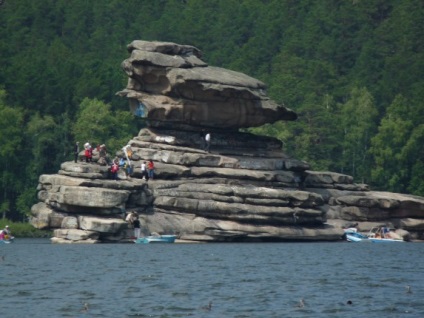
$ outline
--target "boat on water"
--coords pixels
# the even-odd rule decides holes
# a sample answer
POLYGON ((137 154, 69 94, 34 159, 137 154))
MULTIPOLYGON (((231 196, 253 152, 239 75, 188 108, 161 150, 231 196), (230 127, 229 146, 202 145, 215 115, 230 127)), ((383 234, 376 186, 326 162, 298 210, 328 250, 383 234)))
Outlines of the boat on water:
POLYGON ((365 235, 358 232, 356 228, 346 228, 348 229, 344 229, 344 233, 345 239, 349 242, 369 242, 368 238, 369 237, 365 235))
POLYGON ((139 239, 134 240, 134 243, 140 244, 159 243, 174 243, 176 238, 176 236, 174 235, 150 235, 152 236, 143 237, 137 238, 139 239))
POLYGON ((9 244, 14 242, 14 237, 13 237, 6 239, 2 239, 0 240, 0 244, 9 244))
POLYGON ((374 243, 383 243, 400 242, 404 242, 404 240, 399 235, 392 231, 387 227, 381 226, 383 227, 375 227, 371 229, 367 236, 370 241, 374 243))
POLYGON ((345 237, 348 242, 369 242, 368 237, 365 235, 358 232, 356 228, 355 228, 344 229, 345 233, 345 237))
POLYGON ((349 242, 365 242, 380 243, 401 242, 405 241, 397 234, 386 227, 374 227, 366 235, 358 232, 356 228, 350 228, 344 229, 344 235, 345 239, 349 242))

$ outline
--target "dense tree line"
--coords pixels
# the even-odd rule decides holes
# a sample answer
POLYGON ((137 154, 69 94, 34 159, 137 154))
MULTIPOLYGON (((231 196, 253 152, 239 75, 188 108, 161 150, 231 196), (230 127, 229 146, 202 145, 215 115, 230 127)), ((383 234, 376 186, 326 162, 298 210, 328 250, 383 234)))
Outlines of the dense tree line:
POLYGON ((424 104, 424 41, 422 35, 424 28, 424 2, 420 0, 320 0, 105 0, 101 1, 73 0, 4 0, 0 6, 0 148, 0 213, 14 219, 24 218, 33 203, 38 176, 44 173, 56 173, 61 162, 72 159, 72 144, 76 140, 106 143, 111 150, 117 150, 139 131, 143 124, 128 113, 127 101, 114 94, 126 86, 126 77, 119 65, 128 55, 126 45, 135 39, 169 41, 196 46, 204 52, 204 58, 209 64, 242 72, 266 82, 271 98, 295 110, 300 118, 292 123, 281 122, 252 129, 255 133, 275 136, 283 141, 285 151, 292 156, 309 162, 314 170, 329 170, 352 175, 357 182, 366 182, 375 188, 424 196, 424 104))

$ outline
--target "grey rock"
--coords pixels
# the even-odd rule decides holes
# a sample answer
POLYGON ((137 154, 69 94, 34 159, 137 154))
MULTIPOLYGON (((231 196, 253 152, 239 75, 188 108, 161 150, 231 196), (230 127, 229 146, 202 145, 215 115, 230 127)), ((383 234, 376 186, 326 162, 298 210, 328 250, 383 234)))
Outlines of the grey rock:
POLYGON ((121 231, 127 227, 127 223, 123 220, 118 219, 114 218, 106 218, 108 219, 103 218, 87 216, 78 216, 78 222, 82 230, 90 231, 94 231, 102 233, 117 233, 121 231))
POLYGON ((146 118, 150 120, 149 125, 156 127, 170 127, 170 123, 175 127, 196 127, 227 128, 253 127, 280 120, 296 120, 297 114, 283 105, 278 105, 267 97, 265 84, 245 74, 221 68, 209 66, 200 59, 201 55, 200 50, 189 46, 184 46, 167 42, 163 43, 155 42, 135 41, 128 46, 132 56, 122 63, 122 67, 130 79, 127 88, 117 94, 130 98, 130 105, 134 111, 139 105, 143 105, 146 118))
MULTIPOLYGON (((127 87, 117 94, 128 98, 131 110, 146 119, 146 126, 127 143, 133 151, 131 159, 135 172, 129 179, 121 169, 118 180, 110 180, 109 167, 96 161, 99 156, 95 151, 93 163, 77 162, 63 162, 57 174, 40 176, 37 191, 38 203, 31 208, 31 225, 41 229, 55 229, 53 243, 132 242, 133 228, 124 220, 127 212, 137 212, 142 225, 143 236, 151 233, 176 234, 179 241, 190 242, 324 241, 336 241, 341 239, 345 227, 356 222, 359 231, 368 231, 377 226, 395 228, 402 237, 410 239, 424 239, 424 198, 393 193, 371 191, 368 185, 354 182, 351 176, 333 172, 312 170, 308 163, 291 157, 282 150, 283 143, 276 139, 239 131, 240 128, 257 126, 279 120, 294 120, 298 117, 292 110, 269 99, 264 83, 244 74, 207 65, 202 59, 201 51, 192 46, 166 42, 134 41, 127 47, 131 55, 122 65, 129 78, 127 87), (141 162, 152 159, 156 164, 154 180, 141 180, 141 162), (211 133, 210 150, 205 152, 203 134, 211 133)), ((122 149, 115 154, 123 158, 124 154, 122 149)))

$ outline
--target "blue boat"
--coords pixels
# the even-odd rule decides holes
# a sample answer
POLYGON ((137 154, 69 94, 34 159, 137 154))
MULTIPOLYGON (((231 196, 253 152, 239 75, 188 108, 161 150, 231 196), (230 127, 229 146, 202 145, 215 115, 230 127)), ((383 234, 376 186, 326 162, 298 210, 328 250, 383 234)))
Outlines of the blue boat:
POLYGON ((174 235, 150 235, 152 236, 142 237, 135 240, 134 239, 134 243, 140 244, 159 243, 174 243, 176 238, 176 236, 174 235))
POLYGON ((346 239, 349 242, 369 242, 369 240, 368 236, 365 235, 358 232, 356 228, 349 228, 344 230, 346 239))
POLYGON ((357 232, 349 232, 351 233, 346 233, 346 240, 350 242, 368 242, 369 240, 369 238, 367 236, 357 232))

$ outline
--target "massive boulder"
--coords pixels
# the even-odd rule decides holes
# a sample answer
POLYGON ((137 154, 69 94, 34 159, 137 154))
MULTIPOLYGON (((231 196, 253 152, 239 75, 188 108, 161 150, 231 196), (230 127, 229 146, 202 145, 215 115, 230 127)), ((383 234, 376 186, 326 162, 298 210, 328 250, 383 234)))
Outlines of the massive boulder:
POLYGON ((122 66, 129 78, 127 87, 118 94, 130 98, 130 106, 134 112, 138 111, 143 117, 147 118, 152 126, 190 129, 215 128, 238 130, 240 128, 258 126, 280 120, 296 120, 297 114, 283 105, 279 105, 267 97, 264 83, 244 74, 221 68, 209 66, 201 60, 201 52, 194 47, 162 42, 133 41, 128 47, 131 56, 123 62, 122 66))
MULTIPOLYGON (((294 120, 297 116, 293 111, 268 99, 263 83, 244 74, 209 66, 202 59, 202 53, 196 47, 165 42, 134 41, 128 47, 131 56, 123 62, 123 67, 129 78, 127 87, 117 94, 128 98, 131 111, 137 116, 145 118, 147 126, 129 141, 127 146, 131 149, 130 159, 134 169, 130 178, 121 170, 116 181, 109 177, 109 167, 95 163, 63 162, 57 174, 39 176, 38 201, 32 208, 32 223, 35 227, 55 229, 53 243, 69 243, 132 242, 132 227, 124 221, 127 212, 137 212, 142 225, 143 236, 151 233, 176 234, 180 240, 209 242, 296 241, 341 241, 344 226, 355 222, 360 230, 369 230, 372 226, 382 225, 398 228, 404 237, 416 239, 424 237, 424 198, 405 195, 371 191, 367 185, 354 183, 352 176, 324 171, 313 171, 306 162, 292 158, 282 151, 282 143, 276 139, 240 132, 239 128, 252 127, 281 120, 294 120), (153 160, 156 167, 154 180, 144 180, 140 169, 142 161, 153 160), (204 133, 211 133, 210 151, 204 151, 204 133)), ((124 158, 129 155, 120 150, 116 155, 124 158)))

